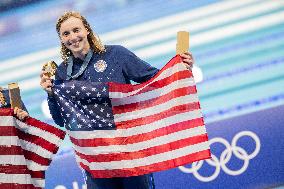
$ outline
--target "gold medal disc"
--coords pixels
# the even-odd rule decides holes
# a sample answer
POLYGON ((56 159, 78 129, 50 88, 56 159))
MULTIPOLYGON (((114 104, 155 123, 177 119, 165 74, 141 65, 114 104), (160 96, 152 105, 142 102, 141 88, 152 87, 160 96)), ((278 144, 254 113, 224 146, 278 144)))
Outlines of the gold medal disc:
POLYGON ((48 62, 44 64, 42 70, 46 72, 47 73, 43 74, 49 77, 51 77, 55 75, 57 67, 58 67, 56 63, 53 61, 48 61, 48 62))

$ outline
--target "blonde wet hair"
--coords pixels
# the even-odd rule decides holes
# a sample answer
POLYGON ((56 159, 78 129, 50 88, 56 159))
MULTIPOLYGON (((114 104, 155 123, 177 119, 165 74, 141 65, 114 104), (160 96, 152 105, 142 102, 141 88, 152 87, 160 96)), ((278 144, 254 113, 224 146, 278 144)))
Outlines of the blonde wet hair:
MULTIPOLYGON (((86 29, 89 33, 87 37, 89 43, 94 52, 100 54, 105 52, 106 51, 105 47, 102 43, 98 36, 94 33, 86 19, 86 18, 82 16, 79 12, 69 11, 67 12, 65 12, 57 21, 56 26, 56 30, 60 39, 60 28, 62 23, 71 17, 79 18, 82 22, 86 29)), ((61 41, 61 51, 60 49, 61 56, 65 63, 67 63, 68 58, 72 55, 72 53, 61 41)))

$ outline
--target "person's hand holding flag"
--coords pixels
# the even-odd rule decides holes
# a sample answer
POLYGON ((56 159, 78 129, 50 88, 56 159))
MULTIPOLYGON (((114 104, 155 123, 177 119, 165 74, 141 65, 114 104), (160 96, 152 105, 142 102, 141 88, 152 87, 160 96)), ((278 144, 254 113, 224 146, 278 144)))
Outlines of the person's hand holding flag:
POLYGON ((14 108, 14 113, 17 117, 18 119, 23 120, 29 116, 28 112, 25 111, 17 107, 14 108))
POLYGON ((188 69, 192 69, 194 63, 194 59, 193 58, 192 53, 188 52, 187 52, 180 54, 181 57, 183 62, 187 68, 188 69))

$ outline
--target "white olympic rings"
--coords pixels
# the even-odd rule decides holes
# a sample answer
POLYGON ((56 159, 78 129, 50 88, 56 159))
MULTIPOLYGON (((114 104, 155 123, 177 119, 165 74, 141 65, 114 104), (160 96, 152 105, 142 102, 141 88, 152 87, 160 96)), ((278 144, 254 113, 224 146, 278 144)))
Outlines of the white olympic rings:
POLYGON ((192 163, 191 168, 189 168, 182 166, 179 167, 180 170, 185 173, 191 173, 199 180, 203 182, 208 182, 212 181, 217 178, 222 168, 223 171, 228 174, 233 176, 243 174, 241 173, 245 172, 249 164, 249 161, 252 159, 259 153, 260 149, 260 140, 258 136, 254 133, 251 131, 242 131, 237 134, 233 137, 231 145, 230 146, 229 142, 222 138, 218 137, 209 140, 209 144, 211 145, 215 143, 220 143, 224 145, 226 149, 222 152, 220 156, 220 161, 215 155, 211 154, 212 159, 203 160, 196 162, 192 163), (238 146, 237 147, 237 142, 242 136, 247 136, 252 138, 254 140, 255 144, 255 150, 250 154, 249 154, 242 148, 238 146), (242 166, 239 170, 232 170, 227 167, 226 164, 230 161, 232 154, 233 154, 238 158, 244 161, 243 165, 242 166), (205 161, 210 165, 214 167, 215 167, 215 169, 214 173, 210 176, 206 177, 201 175, 198 171, 202 166, 204 162, 205 161))

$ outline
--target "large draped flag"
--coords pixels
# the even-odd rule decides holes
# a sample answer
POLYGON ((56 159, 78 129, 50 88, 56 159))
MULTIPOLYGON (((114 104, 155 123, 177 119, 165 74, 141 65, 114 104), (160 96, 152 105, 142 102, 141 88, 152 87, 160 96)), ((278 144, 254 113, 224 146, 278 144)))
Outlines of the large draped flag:
POLYGON ((144 83, 135 85, 127 84, 95 82, 73 80, 56 83, 53 89, 61 114, 63 121, 74 147, 77 161, 81 167, 88 171, 96 178, 124 177, 140 175, 168 169, 172 168, 210 157, 209 145, 192 72, 186 68, 182 61, 180 56, 176 56, 150 80, 144 83))
POLYGON ((45 171, 48 167, 54 154, 57 152, 59 145, 64 138, 66 132, 30 117, 22 121, 13 116, 13 110, 6 108, 0 108, 0 189, 40 189, 45 187, 45 171))

